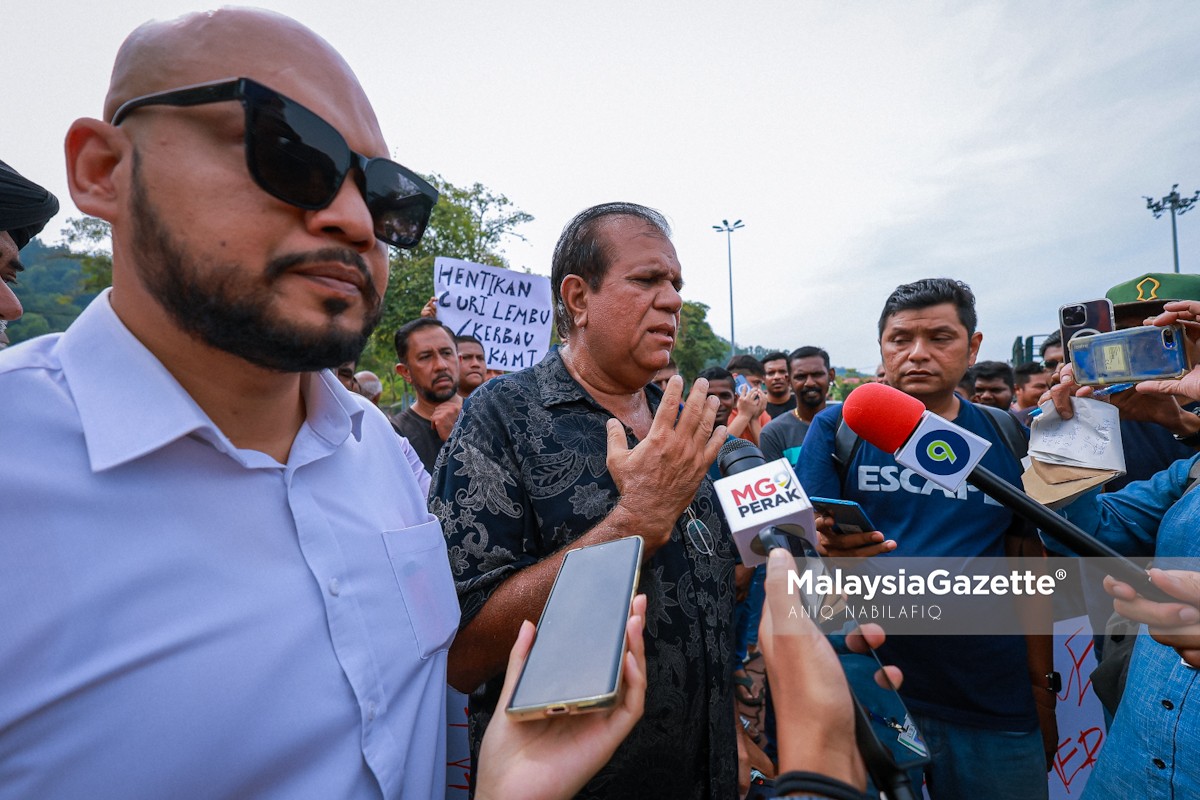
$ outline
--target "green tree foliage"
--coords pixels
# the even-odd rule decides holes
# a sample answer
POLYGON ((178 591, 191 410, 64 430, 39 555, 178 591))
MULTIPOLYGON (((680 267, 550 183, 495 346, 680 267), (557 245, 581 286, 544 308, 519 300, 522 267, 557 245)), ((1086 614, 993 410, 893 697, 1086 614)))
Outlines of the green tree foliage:
POLYGON ((26 269, 20 274, 18 285, 15 290, 25 310, 21 319, 10 324, 7 334, 13 344, 47 333, 63 331, 82 311, 98 292, 84 289, 83 267, 80 260, 66 247, 48 247, 35 238, 21 251, 21 261, 26 269))
POLYGON ((407 251, 393 251, 390 263, 389 283, 381 321, 360 361, 361 368, 370 369, 381 376, 393 374, 394 355, 393 335, 401 325, 418 317, 422 308, 433 293, 433 265, 436 257, 443 256, 506 268, 510 266, 500 249, 508 237, 523 239, 516 229, 534 218, 516 207, 504 195, 495 193, 478 182, 467 188, 455 186, 437 174, 425 177, 440 191, 439 201, 433 210, 427 231, 418 247, 407 251))
POLYGON ((728 352, 728 343, 715 334, 706 319, 708 306, 700 302, 684 301, 680 314, 680 331, 673 354, 674 359, 686 382, 690 383, 702 369, 713 364, 724 363, 724 359, 728 352))
POLYGON ((69 257, 78 261, 82 268, 81 291, 97 293, 112 284, 111 226, 108 222, 94 217, 85 216, 76 218, 69 218, 61 233, 69 248, 69 257))

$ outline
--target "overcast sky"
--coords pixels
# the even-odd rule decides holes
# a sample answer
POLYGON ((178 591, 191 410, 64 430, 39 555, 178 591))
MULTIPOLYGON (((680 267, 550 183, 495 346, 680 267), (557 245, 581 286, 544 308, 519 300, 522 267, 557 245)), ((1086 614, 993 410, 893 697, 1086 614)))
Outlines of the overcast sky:
MULTIPOLYGON (((575 211, 602 201, 629 200, 657 207, 670 218, 684 271, 686 299, 707 303, 714 330, 729 336, 729 292, 725 237, 710 226, 741 218, 746 226, 732 236, 737 343, 772 347, 825 346, 838 364, 871 369, 878 360, 875 324, 882 302, 896 285, 923 277, 952 276, 968 282, 978 294, 984 358, 1007 359, 1015 336, 1051 331, 1061 303, 1101 296, 1110 286, 1149 271, 1172 271, 1169 218, 1154 220, 1141 195, 1164 196, 1176 181, 1187 194, 1200 187, 1200 3, 1190 2, 919 3, 725 2, 296 2, 265 3, 306 23, 341 50, 366 86, 396 159, 419 172, 438 172, 457 184, 483 183, 537 218, 507 250, 513 265, 546 274, 556 236, 575 211)), ((125 35, 145 19, 172 17, 197 5, 166 0, 112 3, 5 0, 0 82, 6 124, 0 127, 0 158, 56 193, 65 208, 42 237, 53 241, 67 216, 78 215, 65 191, 62 136, 75 116, 98 116, 115 52, 125 35)), ((1200 272, 1199 211, 1179 219, 1182 271, 1200 272)))

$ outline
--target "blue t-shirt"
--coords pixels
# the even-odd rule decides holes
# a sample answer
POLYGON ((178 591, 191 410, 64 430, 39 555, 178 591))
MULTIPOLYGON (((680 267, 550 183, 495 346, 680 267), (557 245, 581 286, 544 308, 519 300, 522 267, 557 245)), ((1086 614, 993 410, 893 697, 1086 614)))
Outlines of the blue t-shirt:
MULTIPOLYGON (((1196 454, 1196 450, 1179 442, 1166 428, 1154 423, 1120 419, 1122 442, 1126 464, 1126 473, 1105 484, 1104 492, 1115 492, 1136 481, 1148 480, 1180 459, 1189 459, 1196 454)), ((1188 404, 1189 411, 1196 404, 1188 404)))
MULTIPOLYGON (((874 557, 1004 557, 1004 534, 1014 523, 1012 513, 967 483, 953 494, 897 463, 892 456, 863 441, 851 461, 843 489, 834 460, 836 430, 841 418, 838 407, 820 412, 807 433, 796 473, 807 494, 858 501, 876 526, 899 545, 894 552, 874 557)), ((1028 679, 1025 642, 1022 636, 910 636, 890 638, 879 654, 887 662, 900 666, 905 676, 902 692, 913 711, 950 722, 995 730, 1028 731, 1037 728, 1037 716, 1028 679)), ((993 442, 980 464, 1004 479, 1020 487, 1020 466, 983 412, 963 401, 955 423, 993 442)))

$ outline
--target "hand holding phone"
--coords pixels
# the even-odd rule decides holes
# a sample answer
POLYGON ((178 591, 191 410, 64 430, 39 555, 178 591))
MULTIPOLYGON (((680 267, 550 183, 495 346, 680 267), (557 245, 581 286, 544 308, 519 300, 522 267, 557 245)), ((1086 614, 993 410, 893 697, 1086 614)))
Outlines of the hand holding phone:
POLYGON ((863 558, 893 551, 897 548, 897 543, 878 531, 865 512, 857 503, 833 498, 809 497, 817 514, 817 528, 819 535, 819 547, 823 555, 833 558, 863 558))
POLYGON ((625 647, 625 629, 640 573, 643 545, 641 536, 631 536, 567 552, 537 626, 537 637, 522 670, 505 712, 515 719, 577 714, 609 708, 617 704, 625 647))
POLYGON ((1148 625, 1152 637, 1160 643, 1175 649, 1189 666, 1200 669, 1200 573, 1187 570, 1150 569, 1150 580, 1173 598, 1178 598, 1180 602, 1157 602, 1141 597, 1133 587, 1110 576, 1104 579, 1104 588, 1114 599, 1114 610, 1123 616, 1148 625))
MULTIPOLYGON (((574 796, 609 760, 643 714, 647 677, 643 634, 646 609, 646 595, 639 595, 634 598, 625 631, 627 647, 622 675, 622 688, 618 705, 604 713, 518 720, 506 714, 497 714, 491 720, 482 743, 476 782, 476 797, 482 800, 517 797, 532 798, 551 796, 574 796), (546 762, 555 765, 554 781, 546 782, 546 762)), ((527 620, 522 626, 509 658, 505 682, 497 705, 507 708, 517 680, 529 655, 535 633, 534 625, 527 620)))

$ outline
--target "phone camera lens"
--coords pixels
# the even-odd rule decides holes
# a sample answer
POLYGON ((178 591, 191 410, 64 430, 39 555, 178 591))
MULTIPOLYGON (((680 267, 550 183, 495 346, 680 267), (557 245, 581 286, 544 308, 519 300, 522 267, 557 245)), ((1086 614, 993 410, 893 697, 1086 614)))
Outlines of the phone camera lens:
POLYGON ((1165 348, 1173 348, 1175 344, 1175 340, 1174 331, 1169 328, 1164 328, 1162 336, 1165 348))
POLYGON ((1062 318, 1065 325, 1070 326, 1079 326, 1084 324, 1086 320, 1086 311, 1082 305, 1075 305, 1063 309, 1063 313, 1062 318))

